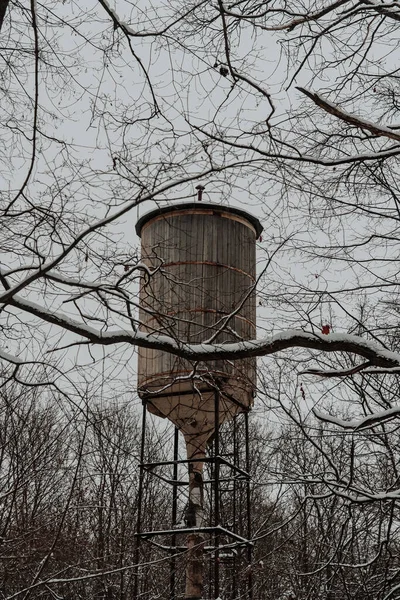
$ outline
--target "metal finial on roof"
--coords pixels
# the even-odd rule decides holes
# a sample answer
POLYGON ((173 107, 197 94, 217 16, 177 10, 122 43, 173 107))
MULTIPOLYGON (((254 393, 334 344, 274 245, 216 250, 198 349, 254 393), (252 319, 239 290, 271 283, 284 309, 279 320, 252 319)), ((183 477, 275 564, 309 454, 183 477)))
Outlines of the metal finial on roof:
POLYGON ((206 187, 200 184, 198 185, 197 185, 195 189, 198 190, 197 199, 199 201, 203 200, 202 199, 203 191, 205 188, 206 187))

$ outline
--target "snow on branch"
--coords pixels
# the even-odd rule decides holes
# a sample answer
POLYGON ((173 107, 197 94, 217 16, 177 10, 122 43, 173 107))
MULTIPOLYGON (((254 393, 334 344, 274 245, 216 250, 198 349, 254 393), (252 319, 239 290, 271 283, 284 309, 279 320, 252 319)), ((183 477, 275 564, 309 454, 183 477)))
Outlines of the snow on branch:
MULTIPOLYGON (((257 27, 265 31, 278 31, 283 30, 292 31, 297 26, 306 23, 316 21, 344 5, 349 3, 351 0, 336 0, 336 1, 315 12, 308 12, 287 22, 277 25, 271 25, 265 26, 257 22, 257 27)), ((245 20, 254 19, 256 15, 248 14, 244 14, 244 15, 233 12, 229 10, 225 10, 225 14, 245 20)))
POLYGON ((24 364, 24 361, 0 348, 0 360, 2 360, 9 363, 17 365, 21 365, 24 364))
POLYGON ((361 419, 347 420, 343 420, 321 412, 315 409, 314 409, 313 413, 319 420, 336 425, 347 430, 361 430, 373 427, 393 419, 400 416, 400 407, 393 407, 393 408, 378 412, 367 416, 361 419))
POLYGON ((48 323, 55 325, 72 332, 92 343, 102 345, 127 344, 139 347, 145 347, 168 352, 186 359, 195 361, 199 360, 236 359, 270 355, 291 348, 299 347, 313 349, 322 352, 346 352, 361 356, 368 360, 371 365, 382 367, 400 367, 400 354, 381 347, 375 342, 354 335, 337 333, 325 334, 306 332, 302 330, 291 329, 276 335, 258 340, 241 341, 236 343, 210 343, 190 344, 184 341, 165 335, 120 329, 112 331, 104 331, 98 330, 81 321, 70 318, 61 312, 53 311, 38 304, 15 295, 9 303, 17 308, 35 316, 48 323))
POLYGON ((359 128, 370 131, 372 133, 377 136, 390 138, 396 141, 400 142, 400 135, 390 128, 373 122, 367 121, 355 115, 344 110, 337 105, 323 98, 318 94, 301 87, 297 87, 297 89, 311 99, 318 106, 327 112, 344 121, 359 128))
POLYGON ((339 369, 323 370, 315 368, 309 369, 299 372, 299 375, 314 375, 325 378, 338 377, 347 377, 361 372, 367 375, 400 374, 400 366, 385 367, 371 368, 372 362, 368 361, 347 369, 339 369))
MULTIPOLYGON (((330 370, 310 369, 303 371, 298 374, 309 374, 327 378, 332 377, 345 377, 353 375, 362 371, 368 373, 372 372, 366 369, 370 367, 372 363, 368 361, 347 369, 334 369, 330 370)), ((389 370, 398 369, 395 367, 393 367, 389 370)))
POLYGON ((163 35, 168 32, 171 28, 182 20, 187 16, 194 11, 194 7, 189 6, 187 10, 180 15, 175 19, 173 19, 158 30, 150 31, 142 31, 134 30, 126 21, 122 20, 116 11, 112 7, 108 0, 97 0, 105 10, 113 22, 114 29, 121 28, 125 34, 131 37, 154 37, 163 35))
POLYGON ((127 34, 130 35, 135 36, 136 32, 124 21, 120 18, 116 12, 111 6, 108 0, 98 0, 103 7, 111 18, 113 22, 115 29, 119 27, 127 34))

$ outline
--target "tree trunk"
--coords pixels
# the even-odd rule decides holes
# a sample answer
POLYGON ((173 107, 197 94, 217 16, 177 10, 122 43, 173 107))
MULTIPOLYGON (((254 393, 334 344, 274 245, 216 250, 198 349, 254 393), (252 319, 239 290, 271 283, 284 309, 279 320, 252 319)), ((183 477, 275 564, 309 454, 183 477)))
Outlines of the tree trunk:
POLYGON ((4 19, 9 2, 9 0, 0 0, 0 31, 1 31, 4 19))

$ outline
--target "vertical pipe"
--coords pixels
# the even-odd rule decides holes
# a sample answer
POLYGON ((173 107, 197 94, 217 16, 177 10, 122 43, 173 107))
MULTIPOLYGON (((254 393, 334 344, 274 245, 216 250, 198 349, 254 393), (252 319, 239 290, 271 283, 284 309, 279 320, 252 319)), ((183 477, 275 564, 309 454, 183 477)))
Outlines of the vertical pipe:
MULTIPOLYGON (((220 455, 220 441, 219 437, 220 429, 219 425, 220 419, 219 420, 220 412, 220 391, 216 389, 214 393, 215 409, 215 441, 214 445, 215 451, 214 462, 215 460, 214 475, 214 522, 217 528, 220 524, 220 455)), ((214 592, 215 598, 219 598, 220 590, 220 583, 219 579, 220 575, 220 567, 219 546, 220 540, 217 531, 215 534, 215 551, 214 558, 215 556, 214 575, 214 592)))
POLYGON ((143 466, 144 460, 146 429, 146 403, 143 399, 142 419, 141 442, 140 454, 139 473, 138 492, 137 511, 136 538, 135 561, 136 567, 134 585, 134 596, 135 598, 139 597, 139 570, 140 548, 141 540, 140 536, 142 515, 142 500, 143 492, 144 470, 143 466))
MULTIPOLYGON (((233 473, 233 506, 232 508, 233 530, 240 535, 242 535, 242 531, 237 530, 237 506, 238 490, 237 473, 235 470, 233 473)), ((238 436, 237 428, 238 426, 238 417, 235 417, 233 421, 233 462, 236 467, 240 467, 239 457, 238 436)), ((232 560, 232 599, 235 600, 237 593, 236 553, 232 560)))
POLYGON ((189 495, 186 518, 186 525, 191 528, 196 529, 187 536, 187 560, 186 577, 185 600, 201 600, 203 596, 203 553, 204 539, 202 534, 195 530, 203 525, 204 492, 203 473, 197 465, 194 469, 193 457, 188 455, 189 466, 189 495))
MULTIPOLYGON (((245 435, 246 471, 248 475, 246 483, 246 495, 247 505, 246 509, 247 515, 247 539, 251 540, 251 498, 250 475, 250 464, 249 441, 249 413, 247 410, 244 414, 245 422, 245 435)), ((253 586, 252 551, 252 546, 248 545, 247 551, 248 563, 249 567, 248 572, 248 596, 249 600, 253 600, 253 586)))
MULTIPOLYGON (((178 488, 177 484, 178 474, 178 466, 177 462, 178 458, 178 453, 179 431, 176 426, 174 429, 174 456, 172 492, 172 528, 175 528, 177 520, 177 508, 178 488)), ((175 551, 176 543, 176 534, 173 534, 171 546, 173 547, 170 565, 170 600, 175 600, 176 596, 176 549, 175 551)))
MULTIPOLYGON (((214 436, 209 446, 209 452, 210 460, 208 464, 209 470, 210 491, 209 504, 208 526, 211 528, 213 527, 215 522, 214 517, 214 490, 213 483, 215 476, 215 464, 214 460, 215 456, 215 436, 214 436)), ((211 598, 212 587, 214 574, 213 555, 214 554, 210 553, 210 558, 208 562, 208 570, 209 592, 209 597, 211 598)))
POLYGON ((188 464, 189 482, 188 504, 185 513, 185 518, 186 526, 194 530, 187 536, 187 560, 186 577, 185 600, 200 600, 203 598, 204 576, 203 568, 204 556, 204 537, 202 533, 198 532, 198 528, 204 527, 204 483, 203 474, 204 462, 206 451, 206 442, 194 434, 187 434, 185 438, 188 464))

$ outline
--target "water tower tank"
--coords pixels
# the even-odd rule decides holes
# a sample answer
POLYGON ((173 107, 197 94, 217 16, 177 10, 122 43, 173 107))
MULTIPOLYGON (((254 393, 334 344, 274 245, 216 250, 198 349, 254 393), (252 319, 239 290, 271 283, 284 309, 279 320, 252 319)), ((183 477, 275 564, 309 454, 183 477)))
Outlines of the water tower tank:
MULTIPOLYGON (((151 277, 143 276, 140 293, 140 319, 142 332, 158 333, 192 344, 209 341, 216 343, 254 339, 256 334, 256 300, 255 293, 256 271, 256 241, 262 230, 258 219, 237 208, 199 202, 164 207, 145 214, 137 223, 136 230, 142 241, 141 261, 154 271, 151 277)), ((215 391, 219 390, 219 423, 225 421, 251 406, 255 388, 255 359, 223 360, 192 363, 166 352, 141 348, 139 352, 138 371, 138 390, 151 412, 171 420, 184 434, 189 458, 201 457, 205 454, 207 442, 215 430, 215 391)))

